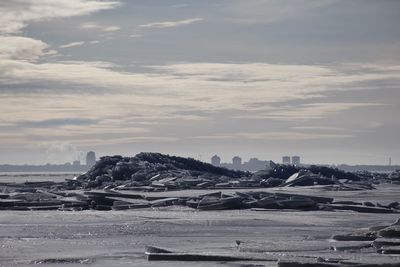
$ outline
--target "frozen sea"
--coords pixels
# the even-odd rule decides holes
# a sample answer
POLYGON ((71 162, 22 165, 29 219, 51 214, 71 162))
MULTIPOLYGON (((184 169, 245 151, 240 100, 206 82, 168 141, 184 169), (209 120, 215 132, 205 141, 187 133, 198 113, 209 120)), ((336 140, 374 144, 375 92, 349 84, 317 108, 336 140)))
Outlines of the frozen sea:
MULTIPOLYGON (((225 266, 229 267, 248 266, 277 266, 277 261, 231 262, 170 262, 166 261, 156 262, 147 261, 144 251, 145 245, 154 245, 168 248, 175 251, 184 251, 204 253, 231 254, 237 253, 236 240, 253 244, 264 251, 258 255, 268 257, 278 257, 284 260, 301 260, 320 257, 334 259, 341 259, 351 262, 378 263, 400 263, 400 256, 380 255, 369 250, 352 252, 339 252, 329 249, 333 245, 346 245, 331 241, 331 235, 350 233, 376 225, 389 224, 399 218, 400 214, 384 214, 362 213, 347 211, 294 211, 276 210, 262 211, 244 210, 200 211, 185 207, 167 207, 120 211, 13 211, 5 210, 0 212, 0 266, 34 266, 43 261, 50 261, 42 266, 194 266, 225 266)), ((285 192, 301 193, 322 196, 331 196, 338 200, 367 201, 377 201, 384 203, 399 200, 400 186, 384 185, 375 190, 347 192, 333 191, 326 191, 316 188, 287 188, 285 192)), ((189 190, 154 193, 163 196, 184 195, 196 195, 200 192, 189 190)), ((66 176, 59 175, 59 179, 66 176)))
POLYGON ((0 172, 0 183, 9 182, 13 182, 20 183, 28 181, 29 182, 48 181, 61 182, 65 180, 66 179, 71 179, 80 174, 81 173, 73 172, 0 172))

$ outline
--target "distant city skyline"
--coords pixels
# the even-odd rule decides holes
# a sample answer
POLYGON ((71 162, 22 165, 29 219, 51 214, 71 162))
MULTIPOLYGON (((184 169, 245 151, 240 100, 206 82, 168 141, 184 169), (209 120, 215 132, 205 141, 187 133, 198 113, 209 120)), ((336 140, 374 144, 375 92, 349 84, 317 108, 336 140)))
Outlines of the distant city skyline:
POLYGON ((251 158, 247 161, 242 161, 242 158, 238 156, 234 156, 231 160, 231 162, 222 162, 220 157, 218 155, 214 155, 211 159, 211 164, 215 166, 222 167, 230 169, 246 171, 257 171, 262 170, 269 169, 270 165, 270 160, 260 160, 257 158, 253 157, 251 158))
MULTIPOLYGON (((216 166, 230 169, 255 172, 256 171, 268 169, 270 168, 270 161, 280 164, 287 164, 299 166, 307 166, 315 163, 301 163, 301 156, 282 156, 281 161, 277 161, 263 158, 251 157, 248 160, 244 159, 237 155, 232 157, 231 161, 222 159, 216 153, 208 160, 204 160, 201 155, 197 155, 197 160, 210 163, 216 166)), ((97 159, 95 151, 88 151, 86 154, 86 162, 82 162, 78 160, 75 160, 59 164, 52 164, 48 163, 44 164, 0 164, 0 172, 61 172, 85 172, 91 168, 95 164, 97 159)), ((388 163, 389 164, 353 164, 355 165, 347 164, 321 164, 326 165, 335 166, 346 171, 361 171, 384 172, 393 171, 400 169, 400 165, 393 165, 390 157, 388 163)))
POLYGON ((240 154, 245 162, 253 157, 280 162, 283 155, 301 155, 303 162, 321 164, 388 164, 390 156, 394 165, 400 163, 400 88, 400 1, 386 0, 252 0, 168 0, 8 0, 0 2, 0 163, 25 164, 59 163, 84 159, 86 151, 94 150, 98 156, 109 155, 131 156, 143 151, 206 159, 218 152, 223 160, 240 154))
MULTIPOLYGON (((262 160, 271 160, 277 163, 284 163, 282 155, 266 155, 259 154, 247 155, 227 154, 223 153, 193 154, 176 154, 165 152, 155 151, 153 152, 158 152, 173 155, 186 157, 190 157, 208 163, 212 163, 211 158, 212 156, 217 155, 220 159, 220 163, 232 163, 232 159, 235 157, 239 157, 243 162, 248 161, 253 158, 256 158, 262 160)), ((32 160, 27 162, 0 162, 0 165, 4 164, 19 165, 34 165, 57 164, 65 164, 69 163, 71 164, 75 161, 79 161, 85 166, 87 159, 87 154, 81 151, 75 155, 71 155, 70 157, 65 160, 41 161, 36 161, 32 160)), ((308 164, 338 165, 344 164, 351 165, 383 165, 381 166, 400 165, 391 157, 384 158, 379 162, 366 163, 336 162, 330 162, 322 160, 316 161, 311 161, 306 158, 304 159, 301 155, 301 163, 308 164)), ((132 157, 138 153, 143 152, 144 151, 138 151, 140 152, 129 154, 117 154, 119 153, 101 154, 95 153, 95 157, 99 158, 103 156, 114 155, 120 155, 128 157, 132 157)), ((291 165, 292 160, 292 156, 289 157, 291 165)))
POLYGON ((59 164, 52 164, 48 163, 44 164, 4 164, 0 163, 0 172, 85 172, 89 170, 96 162, 96 155, 94 151, 88 151, 85 158, 85 162, 81 162, 80 160, 74 160, 59 164))

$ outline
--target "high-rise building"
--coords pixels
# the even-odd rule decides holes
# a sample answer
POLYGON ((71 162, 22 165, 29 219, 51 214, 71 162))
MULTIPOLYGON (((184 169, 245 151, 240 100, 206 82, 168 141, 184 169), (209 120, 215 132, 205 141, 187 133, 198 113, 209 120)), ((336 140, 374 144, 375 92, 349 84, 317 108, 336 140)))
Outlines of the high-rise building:
POLYGON ((94 164, 95 166, 96 160, 95 152, 91 151, 89 151, 88 153, 87 151, 86 160, 86 164, 88 167, 92 167, 94 164))
POLYGON ((74 160, 76 161, 73 161, 72 165, 75 166, 80 166, 80 161, 78 160, 74 160))
POLYGON ((215 166, 220 166, 221 164, 221 160, 219 156, 215 155, 211 158, 211 164, 215 166))
POLYGON ((232 163, 233 169, 238 170, 240 170, 242 166, 242 159, 238 156, 236 156, 232 158, 232 163))
POLYGON ((300 165, 300 157, 298 156, 292 156, 292 164, 297 166, 300 165))
POLYGON ((265 170, 268 166, 268 161, 264 161, 260 160, 257 158, 250 158, 249 161, 244 163, 244 166, 246 170, 252 171, 265 170))
POLYGON ((291 163, 291 161, 290 156, 283 156, 282 158, 282 162, 283 164, 287 164, 290 165, 291 163))

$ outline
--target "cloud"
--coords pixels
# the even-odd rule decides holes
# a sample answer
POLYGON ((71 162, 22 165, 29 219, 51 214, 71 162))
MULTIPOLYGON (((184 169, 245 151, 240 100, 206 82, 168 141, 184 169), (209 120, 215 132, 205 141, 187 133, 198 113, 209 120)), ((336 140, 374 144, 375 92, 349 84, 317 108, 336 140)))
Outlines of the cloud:
POLYGON ((46 162, 57 162, 61 163, 68 162, 78 159, 78 155, 83 153, 79 150, 76 145, 70 142, 66 141, 49 141, 47 142, 41 142, 29 144, 29 148, 33 149, 37 148, 45 150, 46 158, 46 162))
POLYGON ((86 43, 84 41, 80 41, 78 42, 73 42, 66 44, 58 46, 61 48, 67 48, 81 46, 86 43))
POLYGON ((238 134, 238 135, 248 139, 259 140, 283 140, 287 141, 289 140, 294 141, 309 140, 324 139, 351 138, 355 136, 349 134, 315 133, 306 133, 302 132, 288 131, 277 132, 271 131, 273 132, 268 132, 246 133, 242 133, 238 134))
POLYGON ((110 32, 119 31, 121 28, 117 26, 109 26, 102 29, 106 32, 110 32))
POLYGON ((367 122, 362 124, 357 125, 356 129, 349 127, 337 127, 320 125, 316 126, 312 125, 306 126, 298 126, 290 127, 290 129, 292 129, 296 131, 314 132, 322 133, 320 132, 331 133, 340 133, 338 132, 347 133, 349 132, 354 133, 362 133, 371 132, 371 130, 378 128, 384 125, 382 123, 374 121, 369 121, 367 122))
POLYGON ((34 39, 25 37, 13 36, 0 36, 0 59, 22 60, 26 60, 30 61, 35 60, 44 55, 46 50, 49 46, 45 43, 39 40, 34 39))
POLYGON ((318 10, 334 4, 340 2, 340 0, 326 0, 322 1, 306 0, 289 1, 275 0, 271 0, 267 1, 263 0, 253 0, 251 1, 232 1, 231 5, 227 6, 229 16, 226 16, 225 19, 240 23, 259 23, 268 24, 277 23, 289 20, 296 20, 305 17, 307 13, 313 15, 318 14, 318 10))
POLYGON ((315 131, 343 131, 347 129, 345 128, 340 127, 322 126, 295 126, 290 128, 296 130, 315 131))
POLYGON ((13 92, 18 91, 18 83, 22 91, 26 84, 40 84, 42 91, 46 91, 46 85, 50 84, 49 89, 52 93, 57 87, 61 90, 69 90, 73 91, 85 85, 87 94, 93 90, 97 93, 111 91, 115 94, 134 94, 134 98, 150 105, 162 105, 183 111, 188 110, 203 110, 207 111, 230 110, 240 110, 248 112, 253 112, 258 116, 278 119, 307 117, 311 118, 325 116, 336 111, 341 111, 356 107, 375 105, 371 103, 323 103, 296 107, 286 106, 281 109, 274 107, 275 103, 316 98, 321 97, 328 92, 372 89, 359 84, 373 81, 377 82, 391 80, 395 85, 400 83, 400 70, 394 68, 390 71, 380 72, 350 72, 340 66, 291 65, 256 63, 237 64, 195 63, 172 64, 160 66, 149 66, 146 72, 135 73, 120 70, 118 66, 105 62, 60 61, 56 63, 37 63, 13 60, 1 60, 0 65, 0 80, 5 84, 14 84, 13 92))
POLYGON ((0 4, 0 33, 7 34, 12 34, 17 33, 26 26, 28 22, 34 22, 43 21, 56 18, 61 18, 85 15, 100 11, 114 8, 118 6, 119 2, 115 1, 77 0, 70 0, 66 1, 62 0, 15 0, 13 1, 3 1, 0 4))
POLYGON ((172 21, 156 22, 145 24, 139 25, 139 27, 144 28, 165 28, 176 27, 184 25, 188 25, 197 22, 204 20, 201 18, 191 18, 193 19, 189 19, 177 21, 172 21))
POLYGON ((6 144, 18 144, 25 143, 26 141, 26 140, 21 134, 17 133, 0 133, 0 137, 1 143, 6 144))
POLYGON ((51 128, 55 127, 72 126, 77 126, 82 125, 87 126, 97 124, 98 120, 79 118, 59 118, 57 119, 42 120, 30 121, 18 121, 13 125, 18 125, 23 127, 38 128, 51 128))
POLYGON ((100 25, 96 23, 92 22, 87 22, 80 25, 82 26, 79 26, 83 29, 95 29, 107 32, 111 32, 118 31, 121 29, 119 26, 106 26, 100 25))
MULTIPOLYGON (((0 61, 0 105, 2 109, 0 120, 4 123, 12 123, 18 121, 32 121, 13 142, 25 142, 68 141, 76 145, 93 144, 116 144, 134 142, 173 142, 186 136, 197 136, 190 133, 183 132, 172 134, 161 127, 163 121, 168 125, 185 125, 185 121, 191 126, 196 119, 199 125, 209 125, 208 121, 218 120, 218 114, 231 113, 232 120, 257 119, 283 121, 304 120, 326 118, 338 113, 353 109, 381 105, 373 102, 336 102, 320 101, 330 93, 357 90, 372 90, 366 84, 373 82, 379 85, 379 81, 390 81, 394 84, 400 84, 400 68, 396 66, 370 66, 366 67, 353 65, 309 65, 250 63, 181 63, 147 66, 139 72, 127 71, 117 65, 106 62, 71 61, 41 62, 18 60, 11 57, 14 52, 2 53, 9 55, 0 61), (68 125, 57 124, 70 118, 81 118, 88 121, 68 125), (315 103, 309 104, 293 104, 292 101, 306 101, 315 103), (45 127, 53 122, 52 131, 45 127), (40 88, 35 93, 34 87, 40 88), (160 136, 160 130, 164 135, 160 136)), ((243 138, 247 140, 299 140, 349 138, 355 133, 337 132, 331 133, 303 131, 298 129, 291 132, 279 131, 232 134, 213 135, 203 131, 198 133, 198 139, 243 138)))
POLYGON ((102 28, 101 26, 93 22, 87 22, 82 24, 79 26, 83 29, 97 29, 102 28))
POLYGON ((42 143, 38 145, 38 146, 46 148, 47 151, 53 153, 58 152, 56 153, 65 152, 75 152, 77 149, 74 145, 66 142, 51 142, 47 143, 42 143))
POLYGON ((21 132, 21 136, 19 139, 15 139, 13 143, 19 144, 24 143, 52 144, 62 142, 68 142, 79 146, 121 144, 127 143, 158 142, 169 142, 178 140, 178 138, 164 135, 165 136, 158 136, 153 134, 146 128, 137 127, 129 125, 122 125, 118 123, 106 124, 99 120, 97 123, 91 123, 87 125, 83 124, 60 125, 48 126, 49 125, 42 126, 34 124, 33 127, 25 126, 21 132), (47 129, 51 127, 51 131, 47 129))
POLYGON ((55 126, 51 127, 51 132, 49 132, 48 127, 33 127, 24 129, 24 135, 29 139, 39 141, 62 140, 71 140, 83 142, 88 141, 95 139, 101 139, 105 141, 109 139, 116 139, 128 137, 142 137, 141 135, 149 132, 148 129, 135 127, 130 126, 122 127, 122 125, 105 125, 100 122, 96 124, 84 125, 71 125, 55 126))
POLYGON ((108 145, 128 144, 133 143, 163 143, 176 142, 180 140, 181 139, 176 137, 160 136, 139 136, 133 137, 128 135, 124 137, 119 136, 119 137, 110 138, 104 139, 106 138, 97 138, 99 139, 92 138, 85 140, 73 140, 77 145, 84 146, 108 145))
POLYGON ((325 118, 336 113, 348 110, 353 108, 366 107, 382 106, 384 104, 376 103, 354 103, 342 102, 340 103, 322 103, 302 104, 295 106, 284 106, 276 108, 270 107, 268 111, 262 111, 256 114, 252 115, 243 115, 235 116, 236 118, 249 119, 268 119, 284 121, 286 120, 289 121, 308 120, 325 118))
POLYGON ((335 139, 350 138, 355 137, 351 134, 331 133, 324 133, 320 132, 316 133, 305 132, 293 131, 271 131, 267 132, 247 132, 239 133, 223 134, 219 134, 200 136, 194 136, 189 138, 192 139, 217 140, 237 139, 240 140, 246 139, 250 140, 285 141, 298 141, 305 140, 328 139, 335 139))
POLYGON ((192 139, 209 140, 226 140, 236 138, 238 137, 231 134, 215 134, 213 135, 202 135, 192 136, 188 138, 192 139))

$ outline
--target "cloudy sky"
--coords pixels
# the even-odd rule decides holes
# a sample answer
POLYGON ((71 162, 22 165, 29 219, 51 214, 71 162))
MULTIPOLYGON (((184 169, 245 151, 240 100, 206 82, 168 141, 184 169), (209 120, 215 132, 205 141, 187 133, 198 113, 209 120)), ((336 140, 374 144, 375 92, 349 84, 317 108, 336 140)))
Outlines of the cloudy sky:
POLYGON ((154 151, 198 158, 207 161, 215 152, 229 162, 232 156, 239 155, 245 160, 254 157, 279 161, 282 155, 300 155, 303 162, 314 163, 386 164, 390 155, 394 163, 400 163, 399 139, 400 133, 400 1, 395 0, 105 0, 6 0, 0 2, 0 163, 55 163, 75 160, 82 151, 94 150, 99 155, 116 154, 133 155, 141 151, 154 151))

